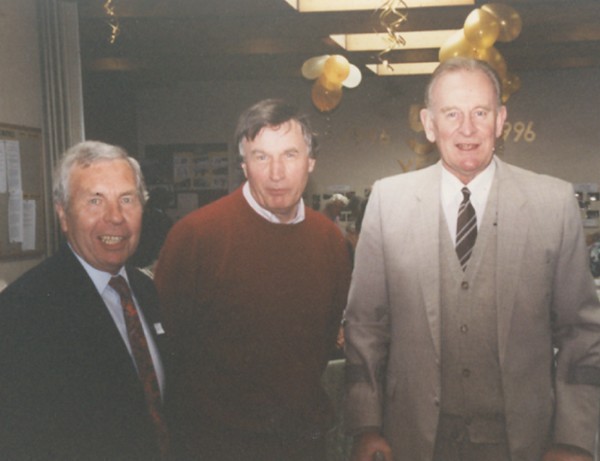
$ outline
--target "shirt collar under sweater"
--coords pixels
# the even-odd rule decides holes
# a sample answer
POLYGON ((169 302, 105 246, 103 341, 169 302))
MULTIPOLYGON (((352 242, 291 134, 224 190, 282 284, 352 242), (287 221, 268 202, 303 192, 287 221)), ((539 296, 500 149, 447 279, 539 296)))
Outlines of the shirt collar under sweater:
POLYGON ((242 189, 244 197, 252 209, 258 214, 270 222, 278 224, 294 224, 302 222, 305 218, 304 200, 301 197, 298 204, 297 213, 294 219, 286 223, 282 223, 276 215, 261 206, 252 195, 248 181, 246 181, 242 189))

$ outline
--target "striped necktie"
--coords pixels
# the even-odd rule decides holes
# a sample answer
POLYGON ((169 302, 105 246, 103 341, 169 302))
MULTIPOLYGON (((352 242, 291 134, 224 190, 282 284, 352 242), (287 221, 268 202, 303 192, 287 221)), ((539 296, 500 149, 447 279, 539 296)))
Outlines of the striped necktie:
POLYGON ((164 459, 168 449, 168 434, 162 412, 162 404, 158 381, 140 318, 134 304, 128 283, 121 275, 111 278, 109 285, 119 294, 123 310, 127 332, 132 353, 137 369, 138 375, 143 387, 146 402, 151 418, 156 430, 159 447, 164 459))
POLYGON ((475 211, 470 200, 470 190, 466 187, 462 187, 463 199, 459 207, 457 222, 456 252, 463 271, 466 270, 467 263, 471 255, 477 236, 477 221, 475 211))

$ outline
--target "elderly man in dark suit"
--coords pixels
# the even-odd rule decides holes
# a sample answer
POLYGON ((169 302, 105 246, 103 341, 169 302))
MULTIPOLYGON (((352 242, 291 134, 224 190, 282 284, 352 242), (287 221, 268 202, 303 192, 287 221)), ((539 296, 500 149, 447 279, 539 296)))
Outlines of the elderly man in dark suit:
POLYGON ((138 245, 145 190, 139 164, 120 148, 98 142, 83 142, 66 151, 56 172, 54 188, 55 208, 67 242, 58 252, 25 274, 0 294, 0 459, 23 460, 50 459, 73 460, 158 460, 166 455, 168 436, 161 412, 161 395, 164 391, 164 372, 160 352, 162 327, 157 317, 158 305, 152 281, 140 272, 124 265, 138 245))

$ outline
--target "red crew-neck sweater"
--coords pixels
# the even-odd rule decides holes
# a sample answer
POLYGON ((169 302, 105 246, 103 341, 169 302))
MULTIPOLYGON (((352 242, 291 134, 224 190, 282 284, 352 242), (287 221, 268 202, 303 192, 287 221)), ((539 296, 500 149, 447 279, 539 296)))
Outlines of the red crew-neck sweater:
POLYGON ((211 420, 236 429, 254 431, 300 431, 326 428, 332 418, 331 407, 320 385, 320 378, 334 344, 349 286, 351 265, 347 248, 339 229, 323 215, 307 208, 304 222, 289 225, 271 223, 260 216, 247 204, 240 187, 231 194, 186 216, 173 227, 162 250, 156 272, 155 280, 163 308, 163 322, 171 339, 173 365, 169 382, 170 406, 176 420, 183 421, 193 436, 194 421, 211 420))

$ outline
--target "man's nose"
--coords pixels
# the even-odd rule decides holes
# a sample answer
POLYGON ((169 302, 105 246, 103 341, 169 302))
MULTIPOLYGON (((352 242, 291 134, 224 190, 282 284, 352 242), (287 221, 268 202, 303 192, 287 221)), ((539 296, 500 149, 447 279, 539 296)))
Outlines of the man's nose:
POLYGON ((106 204, 105 215, 106 220, 114 223, 118 223, 123 221, 124 217, 121 205, 120 203, 110 203, 110 202, 106 204))
POLYGON ((473 121, 471 117, 472 116, 467 116, 462 119, 461 128, 461 132, 464 134, 469 135, 473 134, 476 130, 476 125, 473 121))
POLYGON ((276 159, 275 159, 271 162, 270 169, 270 178, 273 180, 279 180, 284 178, 285 176, 285 166, 282 160, 276 159))

